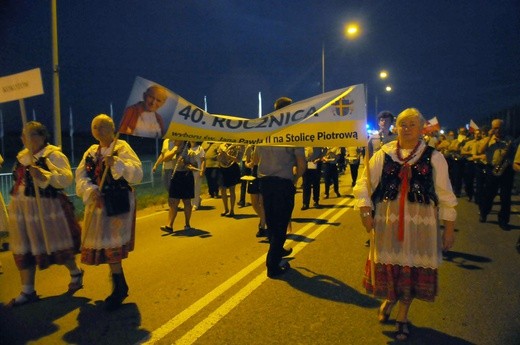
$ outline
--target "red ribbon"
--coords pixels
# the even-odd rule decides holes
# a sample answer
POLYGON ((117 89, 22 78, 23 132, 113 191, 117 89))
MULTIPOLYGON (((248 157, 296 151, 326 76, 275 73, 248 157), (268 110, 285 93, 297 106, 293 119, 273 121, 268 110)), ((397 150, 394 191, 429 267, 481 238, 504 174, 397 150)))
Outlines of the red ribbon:
POLYGON ((411 171, 411 167, 408 163, 404 163, 401 168, 399 175, 401 182, 400 194, 399 203, 399 209, 398 232, 398 241, 402 242, 404 239, 404 210, 406 195, 407 195, 410 176, 411 171))

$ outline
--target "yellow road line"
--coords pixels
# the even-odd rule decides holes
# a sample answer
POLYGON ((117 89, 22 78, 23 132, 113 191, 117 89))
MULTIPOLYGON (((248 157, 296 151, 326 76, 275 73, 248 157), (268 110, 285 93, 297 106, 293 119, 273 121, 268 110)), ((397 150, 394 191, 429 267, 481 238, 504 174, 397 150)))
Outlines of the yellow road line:
MULTIPOLYGON (((267 278, 266 273, 262 272, 249 283, 219 307, 206 318, 189 331, 182 337, 175 342, 176 345, 187 345, 192 344, 214 326, 218 322, 223 318, 263 283, 267 278)), ((319 226, 313 233, 308 236, 309 238, 314 239, 322 233, 328 226, 328 224, 324 224, 319 226)), ((299 251, 310 243, 301 242, 292 249, 295 253, 299 251)), ((347 211, 347 209, 341 209, 331 218, 331 222, 337 219, 347 211)))
MULTIPOLYGON (((138 343, 147 344, 153 344, 163 338, 205 307, 236 284, 242 279, 260 266, 265 263, 266 253, 243 269, 177 315, 155 330, 145 339, 138 343)), ((194 341, 208 330, 252 292, 267 278, 264 271, 252 281, 229 300, 222 305, 183 337, 184 341, 191 344, 190 339, 194 341)), ((311 238, 314 238, 327 228, 328 224, 322 224, 311 234, 311 238)), ((295 234, 302 235, 308 230, 317 224, 309 223, 295 234)), ((293 248, 293 253, 295 254, 305 247, 308 243, 301 242, 293 248)), ((337 208, 331 208, 322 214, 321 217, 326 217, 332 213, 337 211, 337 208)), ((348 210, 344 209, 336 213, 330 221, 336 220, 340 216, 348 210)), ((353 199, 344 199, 338 203, 338 206, 346 203, 353 199)))

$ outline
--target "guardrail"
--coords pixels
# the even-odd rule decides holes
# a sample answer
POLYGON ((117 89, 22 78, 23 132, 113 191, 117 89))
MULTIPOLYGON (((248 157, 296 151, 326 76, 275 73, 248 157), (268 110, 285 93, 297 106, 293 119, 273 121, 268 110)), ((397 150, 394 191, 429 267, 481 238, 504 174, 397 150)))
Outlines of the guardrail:
MULTIPOLYGON (((9 204, 10 199, 10 195, 9 193, 13 185, 13 177, 12 173, 0 173, 0 190, 3 196, 6 205, 9 204)), ((154 177, 152 171, 153 163, 150 161, 142 161, 143 173, 143 179, 139 185, 148 184, 154 184, 154 177)), ((75 179, 70 186, 65 189, 65 193, 69 196, 75 196, 75 179)), ((75 174, 76 168, 72 168, 73 174, 75 174)))

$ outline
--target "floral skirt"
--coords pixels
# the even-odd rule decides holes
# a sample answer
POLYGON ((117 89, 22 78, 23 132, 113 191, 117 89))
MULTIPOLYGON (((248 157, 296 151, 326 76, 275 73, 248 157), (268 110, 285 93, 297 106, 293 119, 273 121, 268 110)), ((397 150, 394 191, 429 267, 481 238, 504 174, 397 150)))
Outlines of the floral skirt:
POLYGON ((372 279, 372 266, 370 260, 367 260, 363 280, 363 285, 366 289, 367 293, 375 295, 377 297, 394 301, 400 300, 410 302, 414 298, 425 301, 433 302, 438 292, 438 286, 437 269, 430 268, 414 267, 376 263, 375 266, 375 285, 372 279))

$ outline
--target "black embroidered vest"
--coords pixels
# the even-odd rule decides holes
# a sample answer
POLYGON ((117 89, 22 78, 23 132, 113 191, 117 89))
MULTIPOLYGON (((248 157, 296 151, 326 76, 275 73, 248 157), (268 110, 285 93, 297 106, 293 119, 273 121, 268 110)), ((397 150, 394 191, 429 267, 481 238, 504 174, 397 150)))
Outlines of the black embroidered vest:
MULTIPOLYGON (((35 197, 35 189, 32 177, 29 172, 29 168, 23 165, 17 161, 13 170, 13 175, 15 182, 10 192, 11 195, 15 194, 15 192, 18 188, 22 181, 25 185, 24 195, 27 196, 35 197)), ((58 194, 64 190, 49 185, 45 188, 39 188, 39 193, 41 197, 50 198, 56 198, 58 194)), ((45 162, 46 157, 42 156, 35 163, 35 165, 47 171, 50 171, 45 162)))
MULTIPOLYGON (((103 172, 105 168, 105 164, 101 160, 104 158, 100 155, 98 159, 89 154, 85 159, 85 168, 87 176, 89 177, 92 183, 98 185, 98 180, 101 180, 103 172)), ((111 173, 111 169, 108 169, 106 178, 103 184, 102 193, 106 194, 116 189, 124 189, 131 190, 131 188, 127 181, 123 178, 118 179, 114 179, 111 173)), ((112 156, 117 156, 117 152, 113 152, 112 156)))
MULTIPOLYGON (((427 146, 423 153, 417 162, 411 165, 411 175, 407 197, 409 202, 416 202, 428 204, 432 201, 437 205, 439 201, 434 189, 433 174, 433 169, 431 159, 434 148, 427 146)), ((379 184, 372 195, 372 199, 374 203, 391 200, 395 200, 399 192, 401 181, 399 175, 402 165, 394 160, 386 153, 383 167, 382 176, 379 184)))

